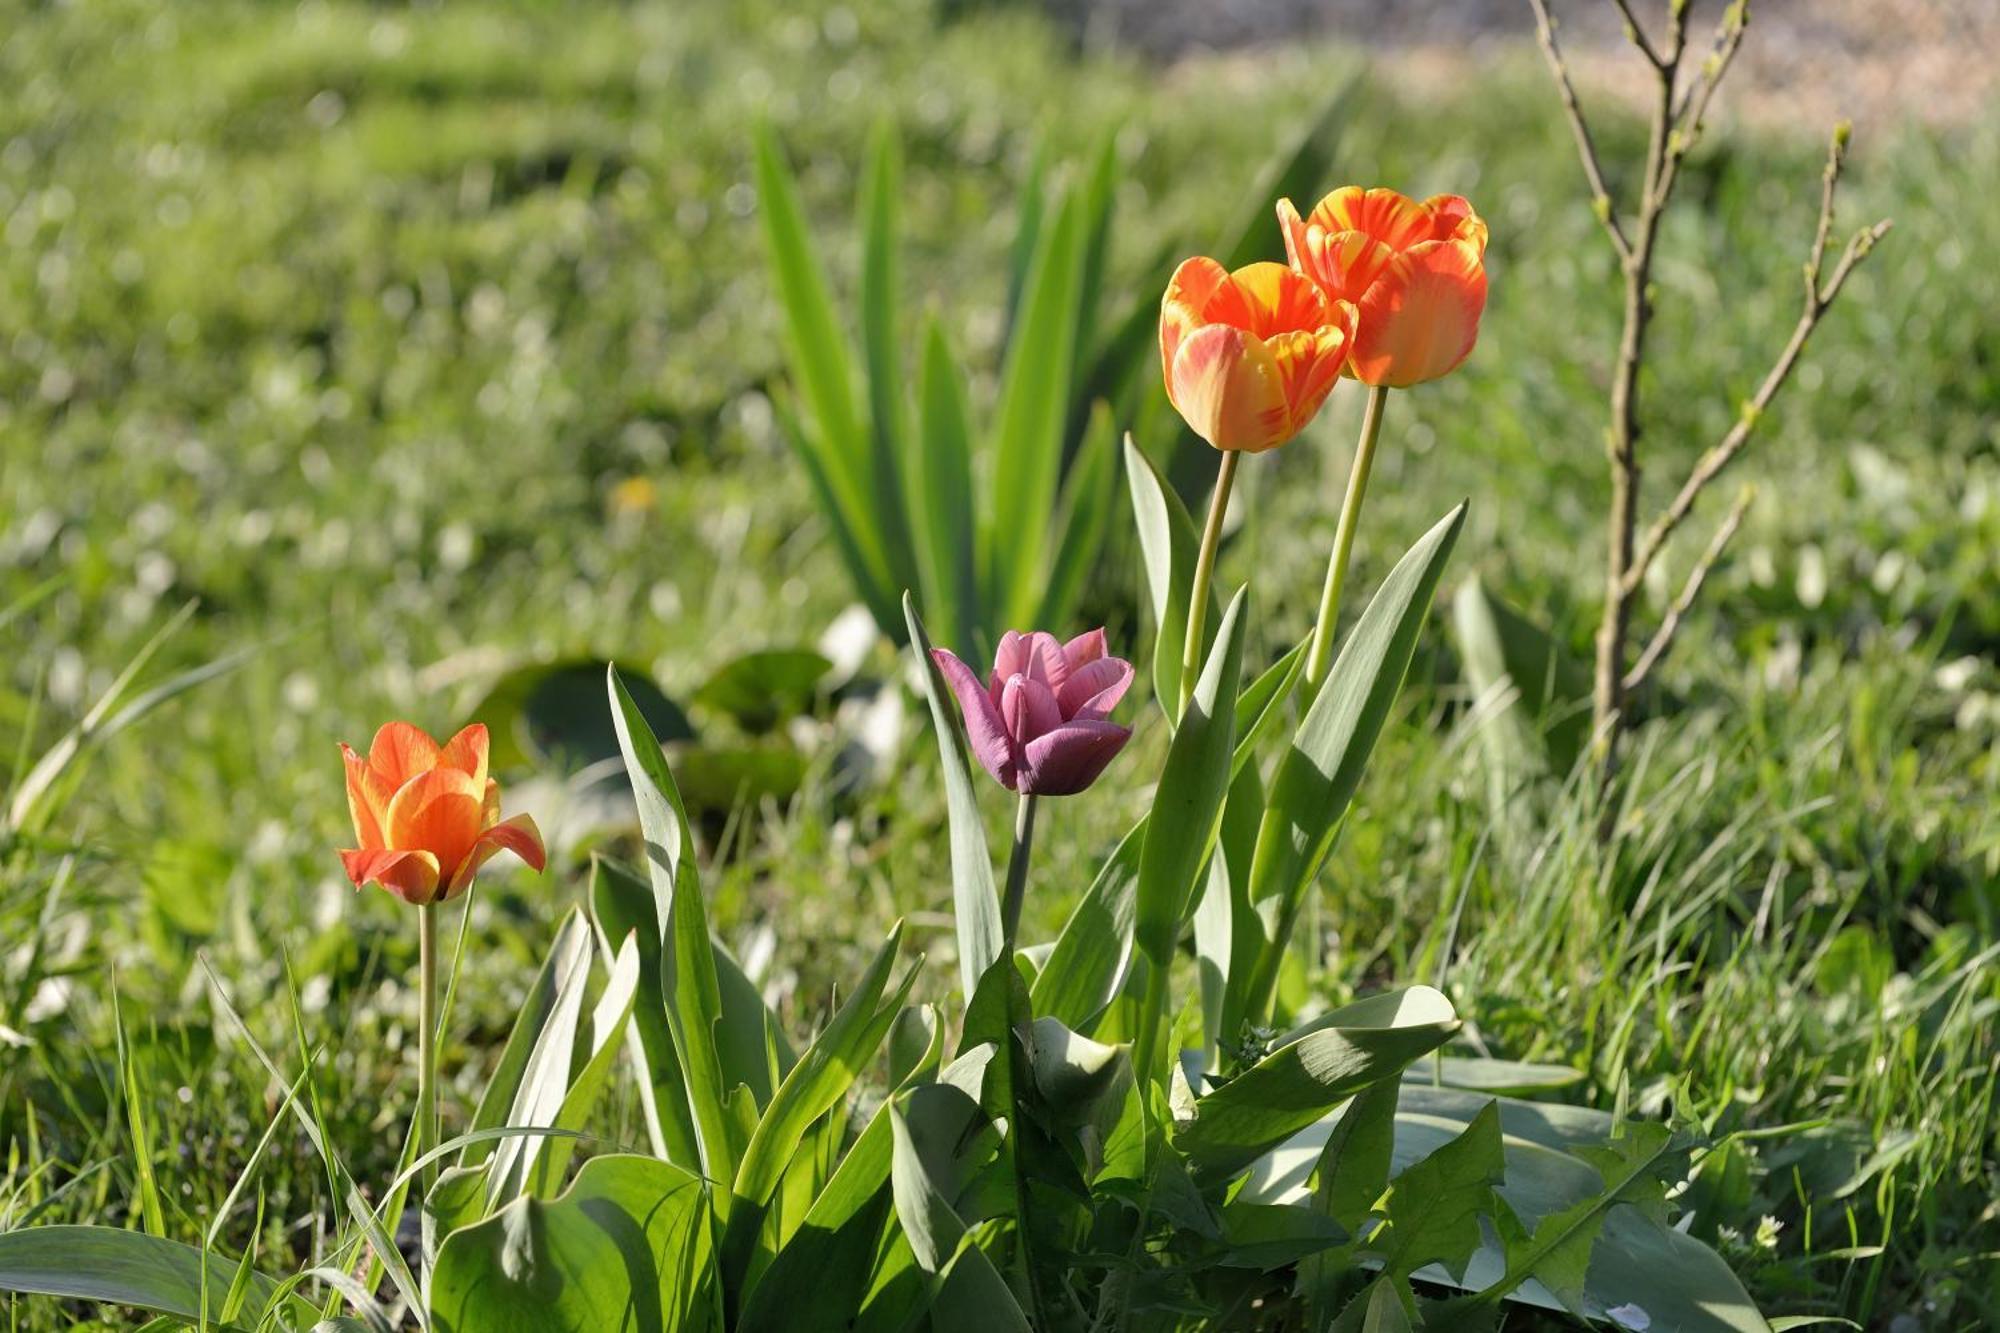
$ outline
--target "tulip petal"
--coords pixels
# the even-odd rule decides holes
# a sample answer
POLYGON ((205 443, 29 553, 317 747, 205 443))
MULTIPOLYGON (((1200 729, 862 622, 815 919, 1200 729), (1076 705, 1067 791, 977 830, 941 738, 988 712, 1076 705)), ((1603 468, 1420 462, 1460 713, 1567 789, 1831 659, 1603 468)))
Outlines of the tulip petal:
POLYGON ((388 843, 397 849, 424 850, 435 856, 442 880, 449 883, 484 828, 484 790, 475 784, 469 774, 454 768, 437 768, 416 777, 399 789, 389 805, 385 828, 388 843))
POLYGON ((369 751, 369 764, 392 789, 400 788, 413 777, 436 766, 440 753, 438 745, 427 733, 407 722, 393 721, 382 726, 375 735, 369 751))
POLYGON ((1281 263, 1259 261, 1230 274, 1230 286, 1213 297, 1205 313, 1210 323, 1228 323, 1268 340, 1281 333, 1319 329, 1331 318, 1326 298, 1310 278, 1281 263))
POLYGON ((482 786, 487 782, 490 740, 487 727, 481 723, 474 723, 457 732, 441 749, 438 761, 439 766, 455 768, 470 774, 476 783, 482 786))
POLYGON ((1104 720, 1076 720, 1038 737, 1025 747, 1021 792, 1054 796, 1076 794, 1091 785, 1131 737, 1130 729, 1104 720))
POLYGON ((1180 344, 1192 333, 1210 321, 1204 313, 1213 295, 1229 283, 1229 272, 1213 258, 1198 256, 1183 261, 1172 276, 1162 300, 1160 330, 1160 343, 1163 375, 1170 399, 1174 391, 1172 369, 1180 344))
POLYGON ((1062 652, 1072 674, 1085 664, 1104 658, 1108 651, 1104 628, 1100 627, 1076 636, 1063 644, 1062 652))
POLYGON ((537 873, 545 869, 546 851, 544 842, 531 815, 520 814, 493 825, 480 834, 443 895, 443 900, 449 900, 469 888, 481 867, 494 855, 502 850, 511 851, 537 873))
POLYGON ((373 882, 413 905, 424 905, 434 900, 439 880, 439 864, 431 852, 420 850, 360 849, 340 852, 345 871, 357 888, 373 882))
POLYGON ((384 819, 394 789, 372 768, 367 760, 343 742, 340 747, 344 762, 347 795, 357 839, 364 851, 385 847, 384 819))
POLYGON ((933 649, 933 659, 959 701, 972 754, 995 780, 1009 789, 1013 789, 1017 766, 1014 748, 1003 723, 997 703, 962 660, 946 649, 933 649))
POLYGON ((1085 664, 1076 671, 1057 694, 1057 701, 1064 718, 1070 720, 1097 720, 1106 717, 1124 695, 1134 679, 1134 669, 1131 663, 1117 658, 1101 657, 1085 664))
POLYGON ((1479 217, 1465 198, 1455 195, 1437 195, 1425 201, 1424 206, 1433 216, 1432 240, 1465 240, 1473 243, 1482 257, 1488 240, 1488 225, 1479 217))
POLYGON ((1276 336, 1268 344, 1281 376, 1290 415, 1287 432, 1294 436, 1311 421, 1323 405, 1338 380, 1347 360, 1349 338, 1344 328, 1330 326, 1311 332, 1297 332, 1276 336))
POLYGON ((1053 690, 1043 681, 1027 675, 1017 675, 1009 678, 1004 687, 1000 715, 1017 754, 1033 739, 1062 725, 1064 717, 1053 690))
POLYGON ((1349 229, 1331 230, 1316 220, 1302 219, 1288 199, 1281 199, 1276 208, 1291 267, 1315 283, 1331 301, 1356 301, 1396 254, 1390 246, 1362 231, 1349 229))
POLYGON ((1395 251, 1404 251, 1421 242, 1434 239, 1435 220, 1431 208, 1391 188, 1347 186, 1325 195, 1306 220, 1329 233, 1361 232, 1395 251))
POLYGON ((1358 379, 1373 386, 1406 387, 1440 377, 1462 364, 1476 342, 1488 284, 1480 253, 1471 241, 1428 242, 1397 258, 1359 303, 1359 312, 1349 370, 1358 379))
POLYGON ((1068 678, 1070 667, 1063 644, 1047 631, 1036 631, 1028 637, 1028 659, 1024 672, 1028 678, 1043 683, 1052 692, 1059 689, 1068 678))
POLYGON ((1267 345, 1256 336, 1226 325, 1214 324, 1199 329, 1181 342, 1170 376, 1174 404, 1195 432, 1217 449, 1261 452, 1286 441, 1290 415, 1284 392, 1284 380, 1267 345))

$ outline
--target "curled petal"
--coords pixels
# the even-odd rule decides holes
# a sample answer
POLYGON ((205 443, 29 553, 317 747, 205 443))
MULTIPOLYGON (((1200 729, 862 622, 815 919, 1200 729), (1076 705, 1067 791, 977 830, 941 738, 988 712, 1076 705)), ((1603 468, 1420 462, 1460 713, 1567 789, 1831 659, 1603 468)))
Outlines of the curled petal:
POLYGON ((1439 195, 1426 200, 1424 206, 1433 216, 1433 228, 1430 240, 1465 240, 1472 243, 1482 257, 1488 240, 1488 225, 1479 217, 1465 198, 1455 195, 1439 195))
POLYGON ((345 768, 347 798, 357 838, 363 850, 381 849, 385 845, 384 821, 389 802, 393 795, 393 788, 373 770, 366 759, 344 743, 340 746, 345 768))
POLYGON ((966 664, 947 649, 933 649, 933 658, 958 700, 965 723, 968 741, 974 756, 996 781, 1013 789, 1017 765, 1015 752, 995 701, 966 664))
POLYGON ((475 783, 482 785, 487 781, 488 773, 489 735, 487 727, 481 723, 474 723, 459 731, 441 749, 438 761, 440 766, 456 768, 471 775, 475 783))
POLYGON ((1076 794, 1091 785, 1130 738, 1130 729, 1104 720, 1076 720, 1038 737, 1025 747, 1021 792, 1052 796, 1076 794))
POLYGON ((1310 279, 1283 264, 1272 262, 1252 263, 1230 275, 1229 287, 1212 299, 1207 312, 1210 322, 1228 323, 1268 340, 1281 333, 1315 330, 1327 323, 1330 316, 1326 298, 1310 279))
POLYGON ((407 722, 393 721, 382 726, 375 735, 369 751, 369 764, 392 789, 400 788, 412 778, 435 767, 440 757, 440 748, 427 733, 407 722))
POLYGON ((1174 404, 1196 433, 1217 449, 1262 452, 1289 439, 1290 410, 1285 398, 1283 377, 1265 341, 1239 329, 1217 323, 1198 330, 1180 343, 1170 379, 1174 404))
POLYGON ((1109 650, 1104 629, 1100 627, 1076 636, 1062 645, 1062 653, 1072 674, 1085 664, 1104 658, 1109 650))
POLYGON ((1373 386, 1406 387, 1440 377, 1462 364, 1476 342, 1488 284, 1479 251, 1470 241, 1429 242, 1398 258, 1362 299, 1349 367, 1355 378, 1373 386))
POLYGON ((1057 694, 1057 701, 1065 720, 1098 720, 1105 718, 1121 699, 1135 678, 1132 663, 1120 659, 1101 657, 1085 664, 1074 673, 1057 694))
POLYGON ((361 849, 340 852, 345 871, 357 888, 373 882, 413 905, 424 905, 434 900, 439 882, 439 863, 429 851, 414 850, 361 849))
POLYGON ((1018 754, 1032 739, 1062 725, 1064 718, 1054 692, 1048 684, 1031 676, 1014 675, 1004 685, 1000 716, 1018 754))
POLYGON ((495 824, 483 831, 453 877, 442 898, 448 900, 464 892, 471 884, 484 863, 500 850, 511 851, 538 873, 546 868, 546 849, 537 826, 529 815, 521 814, 495 824))
POLYGON ((1360 232, 1400 252, 1424 241, 1434 239, 1436 223, 1431 206, 1408 198, 1392 188, 1347 186, 1333 191, 1322 198, 1306 220, 1329 233, 1360 232))
POLYGON ((1170 398, 1173 392, 1172 367, 1181 342, 1209 321, 1204 312, 1215 292, 1229 283, 1229 274, 1221 264, 1212 258, 1197 256, 1184 261, 1172 276, 1162 300, 1160 330, 1160 345, 1163 375, 1170 398))
POLYGON ((441 876, 448 884, 484 829, 484 792, 466 772, 452 768, 437 768, 416 777, 399 789, 389 805, 385 827, 388 843, 398 849, 425 850, 435 857, 441 876))
MULTIPOLYGON (((1272 339, 1268 344, 1280 376, 1288 409, 1288 435, 1296 435, 1316 416, 1339 378, 1347 360, 1349 338, 1345 328, 1329 326, 1314 331, 1283 334, 1272 339)), ((1342 309, 1352 309, 1343 302, 1342 309)))
MULTIPOLYGON (((1356 301, 1397 253, 1391 246, 1361 230, 1330 230, 1318 221, 1302 219, 1288 199, 1280 199, 1277 211, 1291 266, 1314 283, 1333 301, 1356 301)), ((1316 209, 1314 219, 1321 217, 1316 209)))

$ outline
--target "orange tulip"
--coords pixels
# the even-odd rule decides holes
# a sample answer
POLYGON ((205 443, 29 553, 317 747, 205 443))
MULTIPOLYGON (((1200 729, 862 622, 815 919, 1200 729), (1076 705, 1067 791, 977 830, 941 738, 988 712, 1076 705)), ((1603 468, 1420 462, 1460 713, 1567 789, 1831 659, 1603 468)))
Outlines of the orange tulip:
POLYGON ((1159 339, 1168 398, 1196 433, 1219 450, 1261 452, 1285 443, 1311 421, 1337 380, 1350 347, 1355 319, 1353 307, 1324 297, 1312 282, 1278 263, 1254 263, 1231 273, 1213 259, 1198 256, 1184 261, 1174 273, 1162 302, 1159 339))
POLYGON ((348 800, 360 849, 340 852, 346 872, 357 888, 373 881, 414 906, 446 901, 464 892, 484 862, 499 850, 510 850, 539 872, 547 859, 541 835, 528 814, 500 820, 498 784, 487 776, 489 736, 484 724, 468 725, 441 748, 427 733, 405 722, 390 722, 378 731, 365 758, 343 743, 348 800))
POLYGON ((1353 302, 1359 311, 1347 373, 1370 386, 1403 388, 1443 376, 1463 362, 1475 344, 1488 289, 1483 257, 1489 230, 1464 198, 1444 194, 1419 203, 1387 188, 1344 187, 1326 195, 1304 219, 1288 199, 1280 199, 1277 210, 1291 266, 1314 281, 1330 300, 1353 302))

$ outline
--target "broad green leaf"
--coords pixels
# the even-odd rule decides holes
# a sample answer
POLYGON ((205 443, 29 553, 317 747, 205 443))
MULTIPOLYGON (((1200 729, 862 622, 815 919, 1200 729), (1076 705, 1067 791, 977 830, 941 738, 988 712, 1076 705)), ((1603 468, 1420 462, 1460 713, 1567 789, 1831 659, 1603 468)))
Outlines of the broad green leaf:
POLYGON ((832 469, 834 464, 810 427, 800 419, 782 385, 771 386, 770 403, 780 432, 805 470, 819 511, 825 518, 857 594, 876 621, 878 628, 893 640, 901 635, 901 626, 895 614, 895 598, 884 558, 873 553, 874 546, 860 529, 868 517, 854 515, 843 498, 832 469))
POLYGON ((1437 990, 1421 986, 1371 997, 1329 1014, 1323 1025, 1270 1053, 1260 1062, 1194 1103, 1194 1117, 1175 1126, 1174 1144, 1199 1178, 1222 1181, 1245 1169, 1276 1146, 1320 1120, 1339 1103, 1372 1083, 1396 1077, 1410 1062, 1445 1042, 1460 1025, 1448 1000, 1437 990))
POLYGON ((832 667, 830 661, 818 652, 801 649, 770 649, 741 654, 716 669, 693 695, 692 702, 728 714, 748 731, 761 732, 810 708, 820 683, 832 667))
POLYGON ((1270 734, 1284 715, 1284 708, 1303 672, 1310 642, 1309 638, 1296 645, 1241 691, 1236 706, 1236 747, 1232 763, 1232 771, 1239 772, 1254 759, 1262 740, 1270 734))
POLYGON ((1095 565, 1106 534, 1115 497, 1117 457, 1114 420, 1107 406, 1100 403, 1090 416, 1090 426, 1080 442, 1064 488, 1060 536, 1035 625, 1068 625, 1084 581, 1095 565))
MULTIPOLYGON (((1125 466, 1156 633, 1152 676, 1156 700, 1171 720, 1178 699, 1187 610, 1199 540, 1193 521, 1179 498, 1148 457, 1134 443, 1129 431, 1124 440, 1125 466)), ((1211 603, 1204 625, 1215 625, 1217 608, 1211 591, 1211 603)))
POLYGON ((1197 879, 1213 845, 1228 785, 1234 744, 1234 712, 1247 619, 1247 588, 1238 590, 1223 617, 1199 679, 1171 743, 1147 822, 1136 891, 1136 941, 1153 966, 1168 967, 1182 925, 1190 913, 1197 879))
POLYGON ((667 935, 662 943, 664 999, 699 1138, 705 1176, 718 1181, 732 1179, 741 1146, 735 1120, 729 1115, 714 1030, 721 1017, 721 1001, 695 862, 693 839, 677 789, 660 747, 613 667, 606 672, 614 722, 638 808, 658 922, 667 935))
MULTIPOLYGON (((589 931, 579 913, 567 914, 515 1018, 497 1064, 468 1126, 473 1132, 509 1124, 509 1115, 518 1100, 532 1055, 560 1002, 573 989, 580 991, 581 981, 589 969, 589 931)), ((464 1147, 457 1158, 460 1165, 472 1167, 492 1156, 497 1140, 479 1140, 464 1147)), ((573 1027, 576 1009, 572 1009, 569 1021, 573 1027)), ((580 1004, 580 994, 572 1003, 580 1004)))
POLYGON ((217 1325, 216 1319, 229 1300, 234 1261, 183 1243, 110 1227, 61 1225, 23 1228, 0 1233, 0 1291, 134 1307, 196 1322, 206 1310, 212 1326, 253 1329, 273 1300, 279 1285, 269 1276, 254 1274, 235 1320, 217 1325))
POLYGON ((1033 1009, 1087 1036, 1121 992, 1131 967, 1139 862, 1146 832, 1143 817, 1122 839, 1069 916, 1032 988, 1033 1009))
MULTIPOLYGON (((603 705, 602 683, 608 662, 588 657, 522 664, 503 672, 468 715, 487 724, 490 736, 490 766, 496 771, 536 765, 572 772, 620 754, 615 728, 603 705)), ((650 680, 642 677, 626 684, 657 737, 668 743, 693 739, 695 732, 685 712, 650 680)))
MULTIPOLYGON (((636 936, 628 934, 610 965, 607 982, 590 1019, 588 1055, 569 1083, 549 1128, 581 1131, 602 1092, 628 1029, 641 974, 636 936)), ((525 1188, 539 1197, 551 1197, 561 1185, 577 1140, 567 1137, 526 1137, 525 1188)))
POLYGON ((708 1190, 699 1178, 668 1163, 638 1156, 608 1155, 586 1162, 570 1189, 551 1202, 524 1196, 477 1225, 454 1232, 442 1244, 430 1287, 429 1308, 436 1333, 485 1333, 494 1329, 628 1330, 632 1333, 706 1333, 720 1316, 714 1278, 708 1190))
POLYGON ((1220 1209, 1225 1248, 1217 1261, 1224 1266, 1271 1270, 1299 1262, 1344 1242, 1348 1237, 1346 1230, 1326 1216, 1302 1209, 1231 1200, 1220 1209))
MULTIPOLYGON (((589 982, 591 949, 590 932, 579 909, 571 909, 558 932, 557 947, 563 954, 551 956, 556 988, 548 1004, 547 1016, 533 1036, 504 1114, 492 1119, 484 1101, 474 1124, 475 1129, 504 1126, 545 1127, 553 1124, 568 1092, 577 1032, 589 982)), ((530 1136, 499 1138, 490 1148, 470 1144, 461 1152, 460 1165, 477 1166, 490 1154, 489 1201, 497 1205, 520 1191, 538 1142, 530 1136)))
POLYGON ((650 885, 629 870, 600 856, 593 856, 589 895, 599 946, 607 966, 615 956, 613 940, 635 938, 641 967, 639 991, 634 1004, 630 1045, 638 1078, 639 1099, 655 1154, 687 1169, 700 1169, 698 1138, 669 1024, 668 1004, 662 979, 661 939, 650 885))
POLYGON ((982 610, 978 584, 977 532, 972 484, 972 429, 963 386, 941 323, 934 315, 927 323, 920 368, 919 427, 910 458, 911 525, 918 548, 919 586, 930 623, 962 650, 985 654, 993 645, 985 640, 996 631, 982 610))
POLYGON ((1324 858, 1400 689, 1439 579, 1465 517, 1462 503, 1419 540, 1392 570, 1354 628, 1273 776, 1251 875, 1250 899, 1264 926, 1265 944, 1255 965, 1233 971, 1223 1031, 1264 1020, 1297 911, 1324 858))
POLYGON ((988 846, 962 738, 956 700, 932 657, 932 647, 911 598, 905 594, 904 607, 910 641, 925 688, 937 737, 946 791, 954 894, 954 913, 963 993, 969 1000, 975 993, 981 976, 1003 952, 1004 934, 988 846))
POLYGON ((1481 1219, 1500 1216, 1495 1190, 1506 1174, 1498 1109, 1490 1106, 1476 1115, 1461 1134, 1395 1176, 1376 1208, 1383 1220, 1368 1240, 1368 1249, 1382 1258, 1385 1275, 1404 1280, 1428 1265, 1438 1264, 1462 1283, 1468 1263, 1483 1242, 1481 1219))
MULTIPOLYGON (((1319 1155, 1312 1187, 1311 1211, 1335 1222, 1353 1234, 1357 1243, 1365 1238, 1364 1226, 1374 1203, 1387 1188, 1393 1163, 1394 1131, 1399 1084, 1386 1078, 1359 1092, 1338 1115, 1319 1155)), ((1325 1329, 1333 1320, 1343 1279, 1354 1263, 1353 1245, 1336 1252, 1316 1256, 1300 1266, 1299 1287, 1313 1329, 1325 1329)))
POLYGON ((984 578, 988 599, 1006 624, 1026 623, 1036 612, 1046 577, 1045 559, 1060 470, 1076 326, 1075 309, 1080 242, 1076 200, 1066 199, 1057 207, 1054 221, 1038 243, 1002 377, 992 454, 992 508, 989 519, 984 578))
POLYGON ((1414 1066, 1407 1077, 1419 1082, 1434 1082, 1446 1087, 1506 1096, 1515 1096, 1554 1091, 1573 1086, 1586 1078, 1585 1072, 1569 1066, 1495 1059, 1443 1056, 1414 1066))
POLYGON ((862 188, 859 224, 862 235, 861 285, 862 345, 868 383, 871 507, 893 586, 915 587, 917 578, 911 545, 902 468, 906 422, 896 317, 900 304, 897 244, 897 205, 901 191, 900 154, 892 125, 886 120, 878 124, 862 188))
MULTIPOLYGON (((1215 851, 1210 858, 1202 895, 1195 912, 1193 936, 1200 981, 1204 1047, 1220 1055, 1248 1036, 1242 1029, 1224 1031, 1221 1025, 1230 971, 1238 957, 1255 961, 1263 936, 1249 903, 1248 884, 1259 821, 1265 805, 1265 789, 1258 767, 1240 762, 1234 765, 1215 851)), ((1241 757, 1245 748, 1239 739, 1235 752, 1241 757)))
POLYGON ((1030 1027, 1030 1072, 1039 1100, 1060 1123, 1075 1125, 1087 1123, 1094 1115, 1101 1099, 1114 1087, 1124 1066, 1125 1047, 1096 1042, 1071 1030, 1053 1017, 1034 1018, 1030 1027))
POLYGON ((888 1107, 893 1137, 891 1181, 896 1212, 918 1268, 929 1277, 934 1318, 944 1326, 973 1333, 1028 1333, 1029 1325, 1006 1282, 975 1240, 955 1207, 960 1196, 999 1142, 979 1105, 955 1087, 935 1083, 909 1090, 895 1098, 888 1107))
POLYGON ((1370 1282, 1331 1326, 1331 1333, 1413 1333, 1422 1326, 1413 1322, 1411 1311, 1413 1302, 1406 1280, 1384 1274, 1370 1282))
POLYGON ((1492 594, 1477 577, 1463 581, 1452 600, 1452 628, 1472 696, 1484 704, 1478 729, 1484 754, 1502 791, 1526 777, 1566 775, 1588 741, 1590 722, 1590 684, 1588 667, 1573 657, 1545 630, 1492 594))

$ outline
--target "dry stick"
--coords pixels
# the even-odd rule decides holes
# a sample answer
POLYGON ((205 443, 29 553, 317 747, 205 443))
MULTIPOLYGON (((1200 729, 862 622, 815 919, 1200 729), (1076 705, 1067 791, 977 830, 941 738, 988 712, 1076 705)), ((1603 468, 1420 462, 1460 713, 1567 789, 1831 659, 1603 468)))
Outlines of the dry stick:
MULTIPOLYGON (((1629 260, 1633 249, 1619 221, 1615 203, 1607 184, 1596 147, 1555 36, 1555 26, 1544 0, 1530 0, 1535 13, 1538 39, 1556 81, 1564 110, 1593 196, 1593 211, 1606 230, 1621 260, 1629 260)), ((1658 58, 1627 10, 1627 16, 1633 39, 1657 66, 1658 58)), ((1626 0, 1618 0, 1622 9, 1626 0)))
POLYGON ((1624 675, 1622 687, 1628 695, 1638 689, 1671 645, 1686 614, 1690 610, 1708 575, 1737 531, 1756 493, 1754 486, 1745 485, 1730 510, 1713 535, 1709 544, 1689 574, 1681 590, 1633 667, 1624 675))
POLYGON ((1708 106, 1741 45, 1749 22, 1747 0, 1734 0, 1719 21, 1709 54, 1704 60, 1696 76, 1672 112, 1673 129, 1667 144, 1667 155, 1659 185, 1660 201, 1662 208, 1671 193, 1680 165, 1699 137, 1708 106))
POLYGON ((1629 0, 1613 0, 1626 22, 1626 36, 1656 68, 1663 63, 1662 58, 1647 36, 1644 29, 1630 7, 1629 0))

